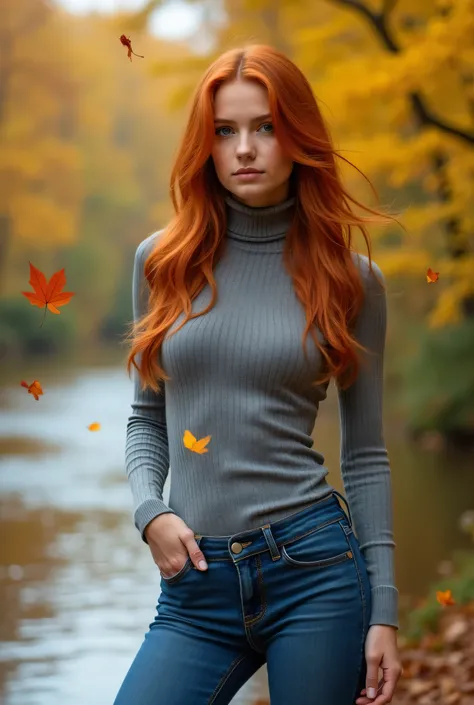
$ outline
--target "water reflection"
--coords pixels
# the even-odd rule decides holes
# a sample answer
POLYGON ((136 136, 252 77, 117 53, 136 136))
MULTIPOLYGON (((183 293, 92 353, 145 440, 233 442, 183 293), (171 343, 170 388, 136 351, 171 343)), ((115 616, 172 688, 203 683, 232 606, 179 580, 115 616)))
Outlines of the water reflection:
MULTIPOLYGON (((44 370, 41 379, 45 393, 38 403, 18 386, 4 387, 0 415, 0 517, 1 525, 0 560, 0 696, 4 705, 106 705, 112 701, 153 617, 159 593, 159 573, 133 525, 131 495, 124 474, 125 425, 130 411, 131 383, 122 367, 75 370, 72 375, 70 365, 67 370, 44 370), (95 420, 102 424, 101 432, 91 433, 86 427, 95 420)), ((395 419, 387 419, 386 436, 393 473, 398 584, 402 595, 421 595, 435 574, 438 562, 449 555, 453 547, 469 546, 467 538, 459 532, 456 522, 461 512, 470 507, 474 493, 474 477, 468 456, 452 452, 430 453, 413 449, 404 443, 395 419)), ((331 392, 318 420, 315 445, 322 450, 329 468, 339 467, 339 430, 335 395, 331 392)), ((237 694, 233 705, 248 705, 260 695, 267 695, 265 666, 237 694)), ((331 471, 330 482, 342 490, 339 474, 331 471)), ((165 502, 169 495, 169 477, 165 489, 165 502)))
POLYGON ((102 514, 96 511, 65 512, 55 509, 27 511, 16 499, 6 505, 2 502, 2 516, 17 514, 15 518, 3 519, 0 556, 3 572, 1 581, 2 623, 0 658, 3 665, 1 677, 4 701, 7 705, 61 702, 69 705, 110 703, 154 614, 154 607, 159 591, 159 579, 146 551, 138 551, 127 517, 122 513, 102 514))
MULTIPOLYGON (((103 705, 111 703, 154 615, 159 591, 159 573, 132 523, 131 497, 123 472, 125 429, 132 389, 123 369, 88 371, 64 383, 51 379, 44 383, 45 395, 39 402, 13 388, 6 391, 5 408, 0 413, 0 427, 3 438, 0 480, 2 495, 1 503, 0 592, 1 601, 0 692, 5 705, 50 705, 58 701, 66 705, 103 705), (98 419, 103 429, 95 434, 86 430, 87 424, 98 419), (27 439, 36 443, 34 452, 21 453, 27 439), (39 444, 44 442, 44 453, 38 454, 39 444)), ((251 702, 260 690, 258 675, 233 699, 236 705, 251 702)))

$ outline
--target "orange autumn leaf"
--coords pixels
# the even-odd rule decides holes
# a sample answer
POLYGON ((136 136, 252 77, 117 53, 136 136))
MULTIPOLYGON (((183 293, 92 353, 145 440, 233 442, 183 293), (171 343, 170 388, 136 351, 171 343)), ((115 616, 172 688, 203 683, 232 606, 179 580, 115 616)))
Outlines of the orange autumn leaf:
POLYGON ((439 272, 435 272, 430 268, 428 268, 427 273, 427 283, 434 283, 438 280, 439 276, 439 272))
POLYGON ((436 594, 437 601, 444 607, 445 606, 457 604, 452 596, 452 591, 449 589, 445 591, 437 591, 436 594))
POLYGON ((210 435, 198 440, 196 438, 189 430, 185 430, 183 438, 183 442, 185 447, 192 451, 200 454, 207 453, 208 449, 204 447, 209 443, 211 437, 210 435))
POLYGON ((43 391, 40 383, 38 380, 34 380, 32 384, 30 385, 25 381, 22 380, 20 384, 28 390, 28 393, 34 396, 35 400, 39 400, 39 395, 43 395, 43 391))
POLYGON ((144 58, 144 56, 139 55, 132 51, 131 40, 128 36, 127 38, 123 33, 120 37, 120 39, 121 43, 128 48, 128 54, 127 54, 131 62, 132 60, 132 54, 139 57, 140 58, 144 58))
POLYGON ((94 422, 90 424, 87 427, 87 429, 91 431, 97 431, 101 429, 101 424, 97 422, 94 422))
MULTIPOLYGON (((66 278, 64 272, 64 268, 54 273, 48 283, 45 276, 40 270, 33 266, 30 261, 30 277, 29 284, 34 288, 34 293, 30 292, 20 292, 27 297, 32 305, 44 308, 45 314, 47 309, 56 314, 60 314, 58 307, 69 303, 71 297, 75 295, 74 292, 61 292, 66 283, 66 278)), ((40 326, 42 327, 44 317, 40 326)))

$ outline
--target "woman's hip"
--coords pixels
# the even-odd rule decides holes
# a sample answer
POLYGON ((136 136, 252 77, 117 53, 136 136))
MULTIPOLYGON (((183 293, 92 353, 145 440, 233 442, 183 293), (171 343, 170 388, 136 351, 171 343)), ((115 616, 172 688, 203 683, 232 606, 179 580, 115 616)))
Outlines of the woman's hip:
POLYGON ((235 619, 254 647, 263 652, 267 642, 296 610, 316 628, 329 621, 338 631, 344 623, 348 629, 352 625, 355 632, 367 630, 370 613, 370 587, 366 568, 350 519, 332 493, 303 510, 276 522, 226 537, 195 536, 208 564, 207 571, 199 571, 189 559, 175 576, 162 579, 161 610, 184 614, 191 618, 193 614, 209 625, 215 624, 216 619, 230 626, 235 619))

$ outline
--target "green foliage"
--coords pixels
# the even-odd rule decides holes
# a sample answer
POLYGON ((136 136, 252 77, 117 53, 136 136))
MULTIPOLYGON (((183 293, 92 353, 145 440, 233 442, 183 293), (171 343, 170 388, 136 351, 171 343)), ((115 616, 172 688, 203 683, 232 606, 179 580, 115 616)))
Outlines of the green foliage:
POLYGON ((76 323, 73 310, 68 310, 67 315, 62 314, 54 314, 47 310, 45 317, 43 310, 30 304, 26 298, 15 297, 0 300, 0 353, 2 357, 27 356, 39 356, 53 353, 58 354, 67 352, 72 348, 76 338, 76 323), (40 326, 44 315, 44 321, 42 327, 40 326))
POLYGON ((132 273, 130 272, 127 277, 122 277, 114 300, 114 304, 113 308, 103 320, 99 333, 101 339, 106 342, 121 343, 127 331, 126 328, 132 320, 133 316, 131 292, 131 281, 132 273))
POLYGON ((447 329, 431 330, 419 327, 419 349, 417 357, 407 364, 404 398, 411 415, 411 424, 418 429, 427 430, 435 429, 445 432, 461 428, 474 430, 474 321, 466 320, 447 329))

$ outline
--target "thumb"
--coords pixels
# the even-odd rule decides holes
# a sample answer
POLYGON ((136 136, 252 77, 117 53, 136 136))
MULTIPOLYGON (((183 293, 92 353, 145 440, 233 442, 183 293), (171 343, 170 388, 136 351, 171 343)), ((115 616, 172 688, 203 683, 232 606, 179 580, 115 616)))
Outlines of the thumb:
POLYGON ((379 666, 378 659, 374 658, 367 658, 366 689, 367 697, 371 699, 375 699, 377 695, 378 681, 378 674, 379 666))
POLYGON ((192 531, 189 537, 183 537, 182 540, 185 545, 192 562, 199 570, 206 570, 208 567, 206 562, 205 557, 198 544, 194 537, 194 533, 192 531))

